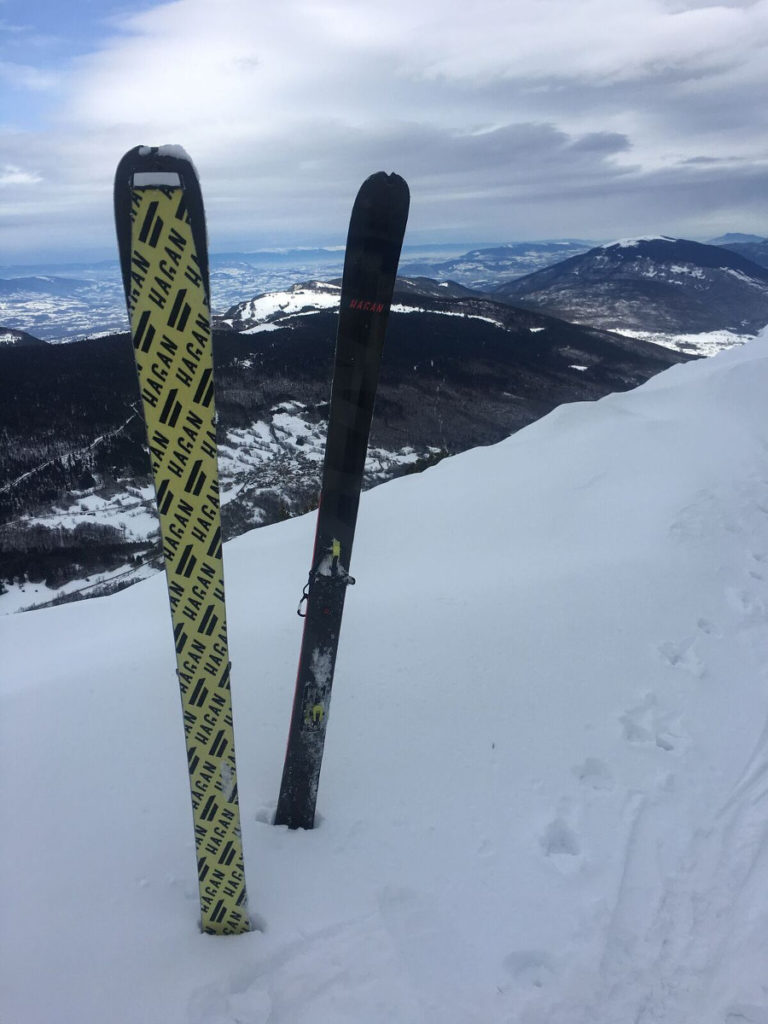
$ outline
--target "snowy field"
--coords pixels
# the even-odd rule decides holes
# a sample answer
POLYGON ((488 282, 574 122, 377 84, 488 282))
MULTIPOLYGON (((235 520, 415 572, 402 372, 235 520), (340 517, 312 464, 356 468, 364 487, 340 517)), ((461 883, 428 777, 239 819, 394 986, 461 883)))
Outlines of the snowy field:
POLYGON ((693 355, 709 357, 729 348, 754 341, 754 335, 739 334, 728 330, 717 330, 708 332, 690 333, 658 332, 635 330, 622 327, 611 328, 617 333, 693 355))
POLYGON ((17 1024, 768 1024, 768 333, 745 346, 667 371, 634 392, 561 408, 497 446, 471 451, 363 494, 352 570, 358 582, 347 598, 315 831, 293 832, 272 826, 302 627, 294 612, 310 564, 314 515, 251 532, 225 547, 240 792, 253 933, 227 939, 200 935, 189 794, 166 591, 160 575, 109 598, 1 618, 0 725, 0 1021, 17 1024))

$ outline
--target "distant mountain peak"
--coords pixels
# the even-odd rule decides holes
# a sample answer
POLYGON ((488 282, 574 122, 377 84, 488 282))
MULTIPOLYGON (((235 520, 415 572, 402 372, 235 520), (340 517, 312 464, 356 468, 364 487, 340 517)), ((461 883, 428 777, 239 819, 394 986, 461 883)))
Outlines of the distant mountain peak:
POLYGON ((709 244, 714 245, 754 244, 759 244, 767 241, 764 236, 734 232, 730 232, 709 241, 709 244))
POLYGON ((764 268, 768 268, 768 238, 761 239, 756 236, 749 236, 732 234, 724 236, 712 244, 721 245, 726 249, 740 255, 764 268), (747 242, 743 239, 752 239, 747 242))
POLYGON ((0 325, 0 346, 45 346, 47 343, 22 330, 6 327, 0 325))
POLYGON ((507 302, 575 322, 607 329, 653 332, 699 333, 724 330, 743 335, 755 333, 768 323, 768 273, 765 268, 728 248, 667 236, 655 236, 623 240, 593 249, 496 289, 494 295, 507 302))
POLYGON ((270 325, 283 324, 290 318, 338 306, 341 288, 339 283, 312 280, 296 284, 284 290, 264 293, 230 308, 218 321, 221 325, 239 330, 268 329, 270 325))
MULTIPOLYGON (((336 311, 340 300, 341 286, 339 281, 322 281, 310 280, 280 291, 264 293, 232 307, 221 317, 217 319, 217 324, 242 332, 255 332, 274 329, 279 326, 291 326, 289 321, 328 310, 336 311)), ((407 277, 397 276, 395 293, 401 300, 403 296, 446 300, 475 297, 480 297, 480 293, 451 281, 438 281, 422 277, 407 277)))
POLYGON ((675 243, 680 240, 671 236, 661 235, 649 235, 622 239, 601 245, 599 248, 604 249, 611 249, 615 248, 624 249, 642 248, 645 243, 675 243))

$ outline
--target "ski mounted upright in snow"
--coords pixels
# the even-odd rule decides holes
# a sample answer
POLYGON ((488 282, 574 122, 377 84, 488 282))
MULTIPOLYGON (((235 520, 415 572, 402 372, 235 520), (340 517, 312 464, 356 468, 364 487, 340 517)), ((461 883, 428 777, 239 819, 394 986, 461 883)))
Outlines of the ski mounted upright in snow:
POLYGON ((234 934, 249 930, 236 775, 220 525, 206 229, 200 187, 194 167, 184 151, 177 147, 136 147, 125 155, 117 167, 114 198, 119 252, 153 472, 168 585, 188 759, 203 931, 215 934, 234 934))
POLYGON ((291 722, 275 824, 312 829, 346 587, 353 582, 349 567, 384 339, 409 207, 408 184, 398 175, 380 172, 369 177, 360 188, 351 213, 344 266, 329 421, 312 566, 302 602, 306 601, 305 621, 291 722))

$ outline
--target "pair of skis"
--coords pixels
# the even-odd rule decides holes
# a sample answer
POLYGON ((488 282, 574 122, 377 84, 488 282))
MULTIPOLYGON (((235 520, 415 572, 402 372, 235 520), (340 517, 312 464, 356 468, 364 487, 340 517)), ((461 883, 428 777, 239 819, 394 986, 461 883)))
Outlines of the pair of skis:
MULTIPOLYGON (((135 147, 120 160, 115 178, 115 214, 121 265, 153 471, 171 609, 189 769, 203 931, 215 934, 237 934, 249 929, 237 785, 224 588, 216 442, 208 260, 204 210, 198 178, 188 155, 178 147, 135 147)), ((316 536, 306 596, 306 615, 285 764, 274 823, 312 829, 345 592, 350 583, 349 566, 384 337, 409 206, 409 191, 402 177, 381 172, 366 180, 358 193, 351 216, 344 269, 329 422, 316 536)))

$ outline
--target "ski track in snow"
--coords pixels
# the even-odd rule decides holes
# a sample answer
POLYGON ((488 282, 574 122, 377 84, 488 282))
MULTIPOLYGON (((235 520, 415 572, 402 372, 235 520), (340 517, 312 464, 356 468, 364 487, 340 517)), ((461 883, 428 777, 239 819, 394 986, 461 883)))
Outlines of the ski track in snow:
MULTIPOLYGON (((684 843, 673 839, 676 822, 670 819, 667 798, 678 785, 673 757, 686 750, 690 742, 679 717, 656 692, 648 691, 618 718, 626 744, 649 753, 657 761, 657 783, 644 791, 628 789, 622 814, 622 857, 601 940, 601 950, 592 965, 586 958, 576 976, 550 999, 544 982, 555 970, 546 954, 536 961, 537 987, 544 990, 541 1000, 529 1000, 515 1019, 524 1024, 612 1024, 625 1021, 636 1024, 768 1024, 768 977, 761 965, 768 931, 767 914, 751 914, 751 907, 765 907, 768 894, 768 720, 738 777, 718 807, 704 810, 701 820, 684 843), (733 949, 745 953, 745 1001, 722 998, 733 985, 733 949)), ((725 520, 725 528, 752 540, 743 550, 741 572, 723 585, 724 604, 731 609, 741 641, 762 653, 768 633, 768 479, 744 487, 739 504, 764 520, 757 531, 752 521, 725 520)), ((585 865, 577 821, 589 816, 589 806, 616 788, 611 767, 599 758, 589 758, 572 769, 585 794, 580 807, 566 797, 539 839, 543 852, 564 873, 580 873, 585 865)), ((658 662, 672 673, 696 682, 706 679, 711 652, 733 628, 700 617, 690 635, 658 644, 658 662)), ((678 542, 683 535, 696 542, 704 526, 728 504, 717 493, 707 492, 671 524, 670 532, 678 542)))
MULTIPOLYGON (((731 1003, 714 1011, 723 985, 734 979, 722 976, 722 965, 738 947, 758 962, 768 933, 765 916, 751 923, 750 906, 764 906, 768 889, 768 720, 739 778, 707 824, 698 826, 681 850, 671 871, 664 870, 659 840, 670 824, 663 795, 675 787, 675 772, 666 776, 655 794, 630 793, 625 810, 624 860, 597 974, 595 992, 579 1018, 585 1024, 596 1021, 630 1021, 634 1024, 677 1024, 719 1020, 726 1024, 768 1024, 768 977, 755 996, 760 1002, 731 1003)), ((736 626, 748 640, 754 626, 760 626, 760 641, 765 642, 768 617, 765 565, 768 560, 768 531, 763 528, 764 549, 745 548, 743 574, 737 585, 726 585, 723 594, 741 622, 736 626)), ((648 693, 640 704, 621 716, 625 740, 671 752, 680 746, 681 734, 660 711, 656 694, 648 693)), ((679 642, 667 641, 659 647, 659 657, 673 670, 701 680, 708 658, 697 649, 718 643, 723 633, 707 619, 699 619, 694 633, 679 642)), ((768 516, 768 481, 744 494, 742 504, 768 516)), ((574 1017, 563 1011, 563 1024, 574 1017)), ((707 494, 709 510, 717 503, 707 494)), ((681 520, 672 525, 679 532, 681 520)))
MULTIPOLYGON (((762 736, 758 777, 734 792, 718 813, 712 826, 697 830, 685 849, 675 873, 649 885, 649 875, 656 875, 657 836, 664 828, 664 810, 654 801, 638 796, 633 806, 626 844, 626 858, 614 910, 606 933, 597 991, 580 1020, 626 1020, 641 1024, 678 1024, 682 1021, 714 1020, 711 1007, 718 995, 719 972, 725 953, 736 944, 748 949, 755 943, 764 948, 764 934, 753 935, 743 923, 756 892, 764 897, 768 860, 768 799, 766 734, 762 736)), ((765 1006, 733 1006, 727 1007, 722 1020, 768 1021, 768 1000, 765 1006)))

